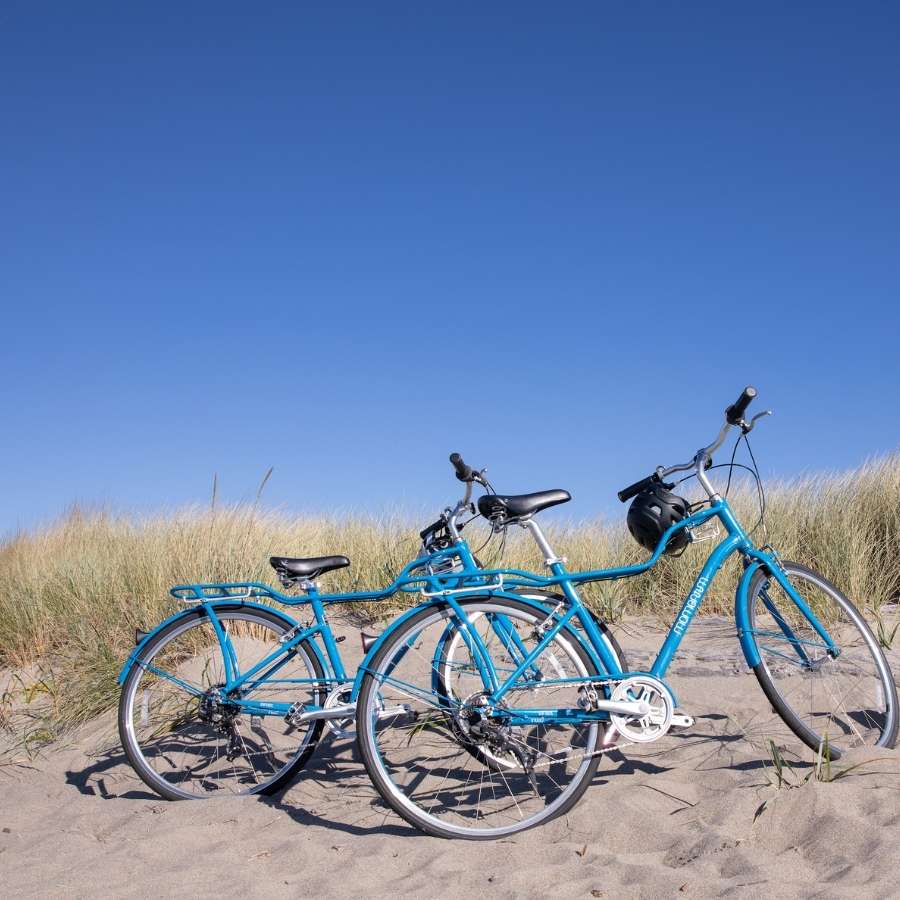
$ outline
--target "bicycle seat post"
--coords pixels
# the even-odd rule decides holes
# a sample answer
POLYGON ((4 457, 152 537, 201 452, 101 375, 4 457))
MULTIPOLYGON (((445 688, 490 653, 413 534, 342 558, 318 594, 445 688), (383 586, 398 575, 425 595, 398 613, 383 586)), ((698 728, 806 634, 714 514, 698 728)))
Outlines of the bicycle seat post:
POLYGON ((565 557, 558 557, 550 545, 543 531, 537 522, 532 517, 520 520, 520 525, 530 532, 544 557, 545 564, 552 569, 554 565, 565 563, 566 561, 565 557))

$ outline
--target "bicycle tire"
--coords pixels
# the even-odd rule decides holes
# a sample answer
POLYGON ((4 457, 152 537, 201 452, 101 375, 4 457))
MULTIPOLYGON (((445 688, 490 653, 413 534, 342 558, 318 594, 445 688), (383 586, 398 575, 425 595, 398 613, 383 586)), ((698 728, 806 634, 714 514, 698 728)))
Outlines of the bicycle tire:
POLYGON ((751 628, 751 637, 760 655, 760 662, 753 670, 765 695, 790 730, 808 747, 817 752, 827 744, 830 758, 837 759, 847 750, 857 746, 894 747, 898 731, 897 692, 891 672, 877 639, 855 606, 836 586, 815 570, 797 563, 785 561, 780 565, 792 581, 814 586, 820 594, 810 594, 819 607, 826 628, 839 632, 841 653, 833 659, 810 627, 809 639, 801 638, 793 631, 799 647, 807 656, 818 654, 805 665, 790 658, 797 653, 779 624, 773 610, 791 627, 791 616, 798 630, 802 626, 796 606, 784 601, 779 606, 773 597, 783 590, 765 569, 761 569, 754 574, 747 591, 747 613, 751 628), (856 673, 839 683, 850 685, 839 692, 828 686, 824 678, 848 676, 848 669, 856 673), (831 602, 830 607, 819 596, 831 602))
MULTIPOLYGON (((381 676, 382 669, 390 670, 396 658, 408 645, 412 635, 419 639, 426 628, 435 623, 443 625, 452 614, 447 604, 438 602, 424 608, 388 638, 372 660, 363 678, 357 704, 357 732, 362 759, 371 780, 389 807, 418 830, 436 837, 476 840, 491 840, 505 837, 546 822, 568 811, 580 798, 590 783, 601 760, 598 750, 603 730, 598 723, 590 725, 579 764, 572 781, 554 801, 536 814, 507 826, 483 828, 469 828, 442 822, 433 813, 434 803, 427 813, 393 781, 389 769, 395 776, 401 774, 399 765, 392 761, 386 762, 376 734, 380 720, 376 712, 385 702, 383 692, 387 675, 381 676)), ((472 597, 459 601, 467 613, 480 612, 501 613, 535 625, 544 617, 529 604, 504 598, 472 597)), ((558 634, 560 648, 566 652, 572 649, 580 676, 601 677, 581 642, 581 637, 569 628, 558 634)), ((427 788, 425 777, 420 777, 421 767, 413 763, 416 773, 411 782, 416 787, 427 788)), ((478 788, 479 807, 470 818, 474 821, 479 818, 482 789, 478 788)), ((452 729, 445 729, 452 741, 460 743, 452 729)), ((479 762, 464 746, 468 758, 479 762)), ((446 775, 438 788, 443 787, 446 775)))
MULTIPOLYGON (((124 682, 120 696, 118 715, 119 734, 126 757, 140 778, 158 795, 169 800, 203 799, 207 796, 219 796, 215 793, 201 794, 181 789, 158 773, 150 763, 135 733, 135 698, 147 663, 166 647, 169 642, 195 628, 209 623, 209 617, 203 607, 198 607, 171 623, 150 641, 135 661, 124 682)), ((233 795, 244 796, 257 794, 271 795, 285 788, 303 767, 315 749, 323 729, 323 723, 320 719, 309 724, 304 733, 304 740, 290 760, 271 777, 233 795)), ((291 629, 291 623, 276 613, 257 608, 246 608, 241 604, 217 605, 217 616, 228 623, 236 620, 270 629, 279 637, 291 629)), ((325 673, 317 653, 304 641, 295 648, 295 655, 300 656, 303 663, 323 685, 321 689, 311 689, 319 704, 325 701, 325 673)))

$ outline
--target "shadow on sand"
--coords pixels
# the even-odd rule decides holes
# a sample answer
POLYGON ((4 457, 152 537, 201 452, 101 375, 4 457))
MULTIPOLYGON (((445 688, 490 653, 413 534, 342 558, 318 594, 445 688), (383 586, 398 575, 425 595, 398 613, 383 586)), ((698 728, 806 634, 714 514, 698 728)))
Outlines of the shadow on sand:
MULTIPOLYGON (((301 826, 317 826, 352 835, 381 834, 425 837, 420 832, 402 822, 383 802, 370 783, 350 741, 325 739, 292 785, 277 795, 246 798, 277 810, 301 826), (297 789, 305 786, 315 792, 308 803, 300 805, 297 789)), ((597 788, 629 778, 665 773, 680 769, 691 769, 699 773, 725 769, 740 771, 763 770, 772 763, 758 746, 753 754, 746 734, 720 732, 722 715, 698 716, 696 726, 688 731, 670 734, 661 744, 608 751, 606 762, 597 771, 592 784, 597 788)), ((163 801, 136 779, 121 748, 114 747, 90 759, 84 768, 66 771, 66 782, 83 794, 103 799, 163 801)), ((796 767, 809 765, 797 760, 796 767)))
MULTIPOLYGON (((381 834, 424 837, 420 832, 402 823, 383 803, 368 780, 361 765, 354 757, 351 743, 323 740, 297 779, 276 795, 242 798, 247 801, 261 803, 286 815, 300 825, 322 827, 354 835, 381 834), (333 818, 319 810, 327 801, 321 800, 306 808, 292 801, 290 792, 303 782, 314 783, 323 796, 334 795, 335 803, 341 805, 344 819, 333 818)), ((141 783, 132 772, 126 756, 120 747, 113 747, 91 758, 83 768, 67 770, 65 774, 66 783, 76 788, 81 794, 105 800, 165 801, 141 783)))

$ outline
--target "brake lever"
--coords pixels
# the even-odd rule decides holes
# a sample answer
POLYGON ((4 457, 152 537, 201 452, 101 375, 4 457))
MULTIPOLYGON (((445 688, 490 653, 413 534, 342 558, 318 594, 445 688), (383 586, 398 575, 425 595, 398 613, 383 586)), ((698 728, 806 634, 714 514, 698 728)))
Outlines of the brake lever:
POLYGON ((773 415, 773 410, 764 410, 753 416, 749 423, 742 421, 741 426, 742 433, 745 435, 749 433, 753 428, 758 420, 767 416, 773 415))

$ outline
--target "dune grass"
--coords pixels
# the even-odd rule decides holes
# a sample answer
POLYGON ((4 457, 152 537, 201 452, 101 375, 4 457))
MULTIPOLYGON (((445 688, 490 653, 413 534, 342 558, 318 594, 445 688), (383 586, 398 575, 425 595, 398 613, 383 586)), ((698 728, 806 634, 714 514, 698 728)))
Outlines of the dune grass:
MULTIPOLYGON (((152 625, 179 607, 166 591, 178 582, 261 580, 275 584, 267 559, 271 554, 302 555, 345 553, 354 565, 322 578, 322 589, 350 590, 387 584, 417 550, 419 524, 400 517, 378 520, 347 516, 339 520, 294 517, 249 505, 211 510, 197 507, 158 517, 140 518, 73 511, 50 527, 17 535, 0 547, 0 666, 38 668, 51 701, 38 731, 41 742, 115 705, 117 698, 116 674, 133 645, 134 628, 152 625)), ((784 557, 818 568, 878 622, 882 605, 896 598, 900 589, 900 453, 869 462, 852 472, 804 478, 768 487, 768 521, 771 542, 784 557)), ((590 585, 585 590, 587 601, 603 617, 613 622, 625 615, 649 615, 671 620, 713 544, 691 545, 681 558, 666 558, 649 574, 624 581, 590 585)), ((554 525, 549 528, 554 548, 568 557, 571 570, 634 563, 647 556, 626 533, 623 521, 554 525)), ((729 614, 740 563, 732 559, 712 587, 702 612, 729 614)), ((538 553, 523 533, 517 533, 507 542, 502 561, 509 566, 542 570, 538 553)), ((355 611, 365 617, 386 616, 417 601, 416 595, 402 594, 381 604, 363 604, 355 611)), ((758 519, 755 493, 740 487, 731 498, 748 528, 758 519)), ((485 564, 500 564, 496 539, 483 554, 485 564)), ((468 535, 474 548, 482 543, 473 526, 468 535)))

